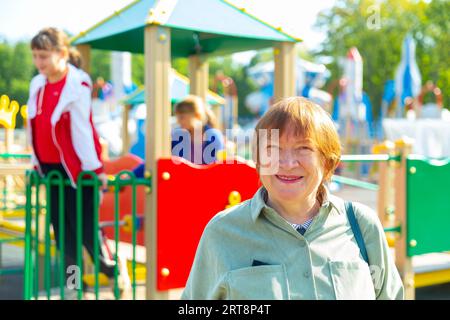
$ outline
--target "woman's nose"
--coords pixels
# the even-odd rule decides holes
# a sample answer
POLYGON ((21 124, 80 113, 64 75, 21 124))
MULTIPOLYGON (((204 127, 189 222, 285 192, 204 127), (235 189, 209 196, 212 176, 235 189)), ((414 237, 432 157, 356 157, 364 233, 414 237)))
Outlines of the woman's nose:
POLYGON ((299 166, 299 162, 297 158, 290 152, 283 152, 278 156, 280 157, 279 160, 280 167, 284 169, 291 169, 299 166))

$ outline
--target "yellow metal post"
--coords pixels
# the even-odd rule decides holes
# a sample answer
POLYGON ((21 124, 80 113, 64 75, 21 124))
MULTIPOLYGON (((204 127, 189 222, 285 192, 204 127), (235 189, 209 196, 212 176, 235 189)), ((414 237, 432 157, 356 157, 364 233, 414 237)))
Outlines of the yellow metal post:
MULTIPOLYGON (((394 200, 393 171, 394 161, 389 161, 385 162, 381 162, 377 164, 379 169, 378 176, 379 185, 379 189, 377 195, 377 210, 380 221, 381 221, 385 227, 388 220, 390 216, 389 213, 391 208, 393 208, 394 204, 394 200)), ((374 154, 388 154, 392 156, 395 155, 395 146, 393 142, 386 140, 379 144, 375 145, 372 149, 374 154)))
POLYGON ((223 131, 224 130, 223 125, 223 118, 222 116, 223 106, 218 104, 214 104, 216 105, 211 106, 212 111, 216 119, 218 127, 217 129, 221 131, 223 131))
MULTIPOLYGON (((198 96, 202 99, 205 104, 207 103, 207 96, 209 84, 209 64, 205 55, 195 55, 191 55, 189 58, 189 74, 190 86, 189 93, 198 96)), ((223 121, 221 113, 221 106, 211 108, 216 118, 219 128, 223 128, 223 121)))
POLYGON ((127 154, 130 146, 130 141, 128 128, 129 112, 129 111, 131 107, 130 105, 125 105, 123 106, 122 129, 122 155, 123 155, 127 154))
POLYGON ((5 151, 6 153, 10 153, 13 147, 14 143, 14 132, 15 128, 5 128, 5 151))
POLYGON ((204 102, 206 102, 207 93, 208 89, 208 81, 209 65, 205 56, 195 55, 189 56, 189 69, 190 89, 190 93, 198 96, 203 99, 204 102))
POLYGON ((274 47, 274 102, 275 102, 282 98, 296 95, 296 89, 295 85, 296 79, 296 56, 295 43, 289 42, 283 42, 274 47))
POLYGON ((147 299, 168 299, 168 292, 162 292, 157 290, 157 274, 161 271, 157 267, 157 194, 158 189, 157 180, 159 173, 157 170, 157 159, 170 157, 171 153, 170 146, 170 117, 171 113, 169 92, 169 76, 171 68, 170 33, 170 29, 154 25, 150 25, 145 28, 144 42, 145 44, 145 89, 147 110, 146 129, 147 142, 145 151, 146 155, 146 160, 145 165, 146 171, 151 173, 152 177, 152 185, 151 192, 146 194, 145 207, 145 236, 146 258, 146 295, 147 299))
POLYGON ((77 49, 80 53, 82 60, 81 68, 87 73, 89 74, 90 73, 91 61, 91 49, 90 45, 84 44, 80 45, 77 45, 77 49))
POLYGON ((395 217, 397 222, 401 227, 401 232, 399 237, 395 242, 395 262, 403 281, 405 288, 405 299, 412 300, 415 298, 415 293, 414 272, 411 258, 407 256, 407 248, 410 244, 407 243, 407 223, 406 198, 407 194, 406 183, 406 173, 407 168, 406 159, 412 148, 412 144, 410 141, 403 139, 395 142, 397 154, 401 154, 402 158, 400 163, 397 163, 395 170, 395 217))

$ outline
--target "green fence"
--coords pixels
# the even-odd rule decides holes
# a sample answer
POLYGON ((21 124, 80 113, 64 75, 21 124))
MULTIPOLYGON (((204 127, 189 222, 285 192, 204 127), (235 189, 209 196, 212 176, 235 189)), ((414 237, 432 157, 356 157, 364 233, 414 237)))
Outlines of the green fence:
MULTIPOLYGON (((422 254, 449 251, 450 247, 450 159, 432 159, 416 155, 408 155, 406 159, 406 218, 406 244, 408 257, 422 254)), ((377 155, 345 155, 341 157, 341 162, 368 162, 401 161, 401 156, 377 155)), ((378 191, 378 186, 367 182, 339 176, 333 176, 334 181, 370 190, 378 191)), ((399 226, 384 228, 385 232, 403 232, 399 226)))
POLYGON ((433 160, 418 156, 409 156, 407 160, 406 185, 407 191, 406 195, 407 215, 407 253, 410 257, 416 255, 437 252, 441 252, 450 250, 450 159, 440 160, 433 160))
POLYGON ((31 154, 27 154, 9 153, 1 153, 0 155, 0 159, 31 159, 31 154))
MULTIPOLYGON (((372 163, 394 161, 398 161, 402 160, 400 156, 393 156, 386 154, 370 154, 368 155, 342 155, 340 161, 346 163, 372 163)), ((333 175, 332 180, 336 182, 356 187, 373 191, 379 191, 379 185, 375 184, 369 182, 336 175, 333 175)))
MULTIPOLYGON (((35 171, 26 171, 26 222, 25 245, 24 292, 24 300, 42 298, 42 293, 45 293, 44 297, 48 299, 55 295, 52 289, 59 288, 59 298, 65 299, 66 271, 63 267, 65 259, 65 204, 65 187, 70 185, 70 181, 64 178, 60 172, 56 171, 49 172, 44 179, 35 171), (58 189, 59 245, 58 249, 55 241, 51 239, 51 205, 52 197, 57 196, 50 192, 51 187, 58 189), (40 225, 43 219, 44 226, 40 225)), ((131 282, 132 298, 136 299, 136 245, 138 218, 136 210, 137 186, 151 186, 151 180, 136 178, 131 171, 123 171, 107 182, 110 189, 114 191, 114 221, 110 222, 114 227, 114 241, 115 245, 114 258, 115 265, 114 276, 114 297, 119 300, 120 296, 118 284, 119 271, 118 266, 120 215, 119 211, 120 194, 121 188, 129 185, 132 189, 132 224, 131 228, 132 238, 132 271, 131 282)), ((82 187, 93 187, 95 191, 100 189, 101 183, 94 172, 86 171, 80 174, 77 181, 76 196, 76 263, 78 268, 77 299, 83 299, 83 244, 83 213, 82 209, 83 197, 82 187)), ((99 192, 93 192, 94 198, 93 230, 94 252, 93 259, 95 283, 93 289, 96 300, 100 297, 100 278, 99 202, 99 192)))
MULTIPOLYGON (((26 175, 26 223, 25 246, 24 299, 36 299, 43 290, 46 298, 50 300, 52 288, 59 288, 59 296, 64 300, 65 273, 61 265, 65 260, 64 235, 64 205, 64 187, 70 185, 69 181, 63 178, 59 172, 51 172, 44 178, 40 177, 36 171, 28 171, 26 175), (50 205, 52 193, 46 191, 55 186, 58 188, 59 200, 60 247, 58 249, 50 235, 50 205), (44 226, 39 226, 43 217, 44 226)), ((408 256, 432 252, 441 252, 450 249, 450 160, 433 160, 408 155, 406 162, 407 249, 408 256)), ((118 271, 119 229, 122 223, 119 218, 120 191, 123 186, 130 186, 132 190, 132 298, 136 299, 136 228, 138 219, 136 209, 136 187, 141 186, 151 187, 151 179, 137 179, 131 171, 122 171, 107 183, 114 193, 114 220, 106 223, 114 227, 115 260, 114 281, 114 296, 117 300, 120 296, 118 285, 118 271)), ((82 226, 83 214, 81 204, 83 200, 82 187, 89 186, 98 189, 101 183, 94 172, 82 172, 77 180, 77 264, 80 269, 80 280, 83 276, 82 237, 83 233, 82 226)), ((95 280, 94 291, 96 300, 100 297, 99 282, 100 271, 99 264, 99 214, 98 210, 99 198, 98 192, 94 192, 94 232, 94 274, 95 280)), ((400 156, 378 155, 354 155, 341 157, 343 162, 382 162, 393 161, 398 163, 402 160, 400 156)), ((334 181, 374 191, 378 191, 378 185, 345 177, 333 176, 334 181)), ((83 299, 83 284, 81 280, 77 293, 77 299, 83 299)), ((386 232, 402 232, 399 226, 385 228, 386 232)))

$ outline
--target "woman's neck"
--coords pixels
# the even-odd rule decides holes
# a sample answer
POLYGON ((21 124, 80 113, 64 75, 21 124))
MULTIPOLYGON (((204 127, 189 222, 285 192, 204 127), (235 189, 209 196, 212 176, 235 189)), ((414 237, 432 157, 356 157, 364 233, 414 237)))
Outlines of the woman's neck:
POLYGON ((317 199, 313 195, 303 201, 299 202, 295 202, 289 203, 278 201, 270 198, 270 195, 267 201, 267 205, 274 209, 277 213, 290 223, 301 224, 315 216, 319 211, 320 205, 317 199))
POLYGON ((68 67, 66 66, 63 67, 65 68, 61 68, 57 70, 53 73, 48 75, 47 78, 48 82, 51 83, 55 83, 59 81, 64 78, 64 77, 68 71, 68 67))

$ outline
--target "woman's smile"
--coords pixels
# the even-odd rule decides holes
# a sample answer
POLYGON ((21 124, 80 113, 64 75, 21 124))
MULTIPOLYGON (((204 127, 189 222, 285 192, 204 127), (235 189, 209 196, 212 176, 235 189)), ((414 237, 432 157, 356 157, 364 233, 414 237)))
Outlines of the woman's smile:
POLYGON ((293 175, 275 175, 275 178, 279 181, 285 184, 294 184, 300 182, 304 177, 305 176, 293 175))

